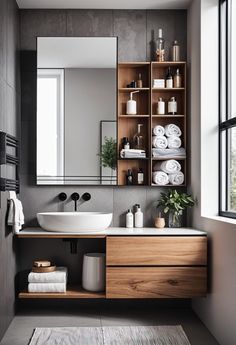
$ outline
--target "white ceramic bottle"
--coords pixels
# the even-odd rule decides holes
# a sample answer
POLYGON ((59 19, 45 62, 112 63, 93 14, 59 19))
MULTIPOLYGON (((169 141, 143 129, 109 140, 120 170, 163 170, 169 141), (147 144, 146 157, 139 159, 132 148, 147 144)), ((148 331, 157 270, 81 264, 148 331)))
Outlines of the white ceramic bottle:
POLYGON ((137 210, 135 214, 135 227, 138 228, 142 228, 143 226, 143 212, 142 214, 140 205, 137 205, 137 210))
POLYGON ((130 208, 126 214, 126 228, 133 228, 134 226, 134 219, 133 214, 130 208))
POLYGON ((161 97, 159 97, 157 104, 157 114, 160 115, 164 115, 165 113, 165 103, 161 97))
POLYGON ((126 112, 127 115, 136 115, 137 113, 137 102, 133 99, 133 95, 134 93, 138 93, 140 91, 132 91, 134 92, 130 92, 130 99, 127 101, 126 112))

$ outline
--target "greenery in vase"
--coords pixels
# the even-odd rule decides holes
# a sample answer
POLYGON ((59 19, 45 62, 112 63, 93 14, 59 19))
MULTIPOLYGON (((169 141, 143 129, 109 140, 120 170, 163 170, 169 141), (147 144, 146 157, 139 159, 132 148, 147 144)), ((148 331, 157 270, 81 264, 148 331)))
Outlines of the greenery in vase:
POLYGON ((190 207, 194 206, 195 202, 191 195, 184 193, 178 192, 175 190, 170 190, 166 193, 161 193, 161 197, 158 201, 157 207, 161 207, 163 210, 164 214, 171 212, 176 216, 181 216, 186 208, 190 208, 190 207))
POLYGON ((116 141, 112 138, 111 137, 109 138, 105 136, 104 139, 104 144, 102 145, 100 157, 101 157, 101 165, 105 168, 107 167, 111 169, 111 181, 112 183, 112 178, 113 172, 116 168, 117 159, 116 150, 117 152, 116 145, 116 141))

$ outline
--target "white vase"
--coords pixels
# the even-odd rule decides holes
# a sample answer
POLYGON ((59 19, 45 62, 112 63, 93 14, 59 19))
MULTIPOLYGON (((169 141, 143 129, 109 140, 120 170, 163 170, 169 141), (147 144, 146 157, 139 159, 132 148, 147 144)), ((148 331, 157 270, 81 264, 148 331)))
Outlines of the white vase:
POLYGON ((84 255, 83 259, 82 278, 82 285, 83 289, 94 292, 98 292, 106 290, 105 289, 105 254, 103 253, 89 253, 84 255))

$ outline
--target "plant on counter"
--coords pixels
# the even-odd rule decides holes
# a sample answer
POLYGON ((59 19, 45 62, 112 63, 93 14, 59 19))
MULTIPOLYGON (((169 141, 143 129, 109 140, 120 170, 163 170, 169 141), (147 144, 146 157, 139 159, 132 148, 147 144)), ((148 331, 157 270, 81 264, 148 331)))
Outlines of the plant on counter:
POLYGON ((112 185, 113 171, 116 170, 117 158, 117 150, 116 141, 111 137, 109 138, 105 136, 104 139, 104 143, 101 148, 101 152, 99 155, 101 159, 101 164, 104 168, 108 168, 107 167, 111 169, 111 180, 110 182, 112 185))
POLYGON ((170 190, 166 193, 162 193, 157 205, 158 208, 162 208, 165 214, 169 213, 169 227, 180 227, 181 225, 181 217, 185 209, 193 207, 195 203, 195 201, 191 195, 185 193, 177 192, 177 190, 170 190))

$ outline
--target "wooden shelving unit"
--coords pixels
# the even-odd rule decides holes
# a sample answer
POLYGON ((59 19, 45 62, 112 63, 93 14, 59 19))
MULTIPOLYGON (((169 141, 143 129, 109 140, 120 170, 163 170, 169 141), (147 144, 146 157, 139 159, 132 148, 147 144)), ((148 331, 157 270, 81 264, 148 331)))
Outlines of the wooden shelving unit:
POLYGON ((83 288, 79 286, 77 287, 69 287, 65 293, 30 293, 26 290, 19 293, 18 297, 21 299, 91 299, 89 298, 97 299, 106 298, 105 290, 104 292, 89 292, 82 289, 83 288))
POLYGON ((153 165, 155 161, 165 160, 173 158, 180 162, 185 178, 185 182, 182 186, 186 186, 186 158, 182 157, 152 158, 152 128, 157 124, 165 126, 171 122, 179 126, 182 132, 181 141, 182 139, 182 147, 186 148, 186 62, 165 62, 131 62, 120 63, 118 67, 118 100, 117 119, 118 127, 117 131, 118 143, 118 156, 119 158, 121 147, 121 141, 123 137, 128 137, 131 141, 137 130, 138 124, 143 124, 142 128, 146 138, 145 148, 148 159, 118 159, 118 165, 117 169, 118 175, 118 185, 126 185, 125 177, 127 170, 130 169, 135 172, 140 168, 143 169, 145 178, 144 185, 158 186, 152 183, 152 173, 153 165), (168 66, 174 71, 178 68, 182 77, 182 88, 153 88, 153 79, 160 78, 165 79, 168 66), (165 101, 167 111, 167 103, 170 97, 175 97, 178 105, 178 115, 157 115, 156 110, 158 97, 162 97, 165 101), (133 96, 137 103, 138 115, 126 115, 126 103, 129 98, 129 93, 138 90, 140 91, 133 96), (127 85, 133 80, 137 80, 140 72, 142 76, 143 88, 128 88, 127 85))

